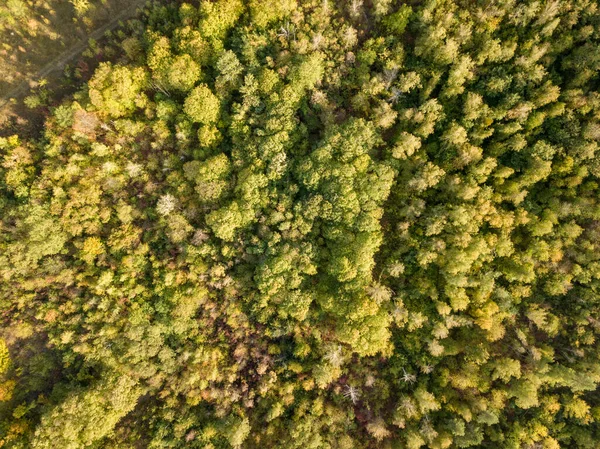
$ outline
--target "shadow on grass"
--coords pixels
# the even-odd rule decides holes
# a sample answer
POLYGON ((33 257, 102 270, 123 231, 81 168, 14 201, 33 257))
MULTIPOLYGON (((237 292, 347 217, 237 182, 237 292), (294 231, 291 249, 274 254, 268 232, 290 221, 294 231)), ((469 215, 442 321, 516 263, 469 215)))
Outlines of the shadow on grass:
POLYGON ((11 0, 0 7, 0 98, 6 98, 25 81, 36 81, 36 75, 73 46, 87 42, 89 36, 97 29, 102 27, 134 2, 127 0, 107 0, 92 2, 94 6, 79 15, 71 3, 64 0, 46 0, 42 1, 26 0, 11 0))

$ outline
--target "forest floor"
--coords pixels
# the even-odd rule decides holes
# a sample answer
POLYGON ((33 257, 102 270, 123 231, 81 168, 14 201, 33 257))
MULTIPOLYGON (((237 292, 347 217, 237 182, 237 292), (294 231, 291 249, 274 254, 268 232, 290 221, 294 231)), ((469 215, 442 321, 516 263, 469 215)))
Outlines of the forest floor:
MULTIPOLYGON (((59 85, 66 66, 75 64, 84 51, 89 47, 89 42, 101 40, 105 34, 117 28, 126 20, 133 17, 139 9, 145 5, 148 0, 109 0, 106 5, 95 20, 90 20, 82 26, 74 26, 66 12, 54 11, 54 15, 58 17, 53 23, 46 20, 46 28, 31 38, 18 31, 18 24, 14 26, 15 32, 9 26, 0 31, 0 37, 9 37, 13 40, 9 51, 6 44, 0 53, 0 126, 1 134, 12 133, 10 129, 36 128, 40 121, 39 112, 27 109, 23 104, 23 100, 43 79, 50 85, 59 85)), ((46 18, 40 13, 41 20, 46 18)))
POLYGON ((1 92, 0 101, 0 108, 4 107, 10 100, 21 96, 27 93, 34 83, 53 74, 55 72, 62 72, 65 66, 87 49, 90 39, 97 40, 101 38, 106 32, 114 29, 119 26, 120 22, 133 16, 139 7, 146 3, 146 0, 131 0, 131 4, 117 15, 109 22, 94 30, 83 38, 49 62, 38 71, 26 79, 21 80, 19 83, 6 92, 1 92))

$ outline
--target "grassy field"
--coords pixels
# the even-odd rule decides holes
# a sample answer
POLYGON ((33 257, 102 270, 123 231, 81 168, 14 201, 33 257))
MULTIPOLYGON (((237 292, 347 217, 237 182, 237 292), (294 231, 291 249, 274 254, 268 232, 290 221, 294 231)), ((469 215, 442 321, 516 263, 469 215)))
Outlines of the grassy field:
POLYGON ((133 2, 129 0, 104 0, 100 1, 76 0, 7 0, 0 8, 0 98, 6 98, 25 81, 35 82, 38 73, 74 46, 86 41, 95 30, 110 22, 133 2))
POLYGON ((28 111, 23 104, 23 99, 35 88, 46 82, 55 89, 60 89, 64 76, 64 68, 69 64, 75 64, 91 40, 98 40, 107 32, 134 15, 137 9, 145 4, 147 0, 9 0, 0 3, 0 128, 13 128, 13 125, 36 121, 36 111, 28 111))

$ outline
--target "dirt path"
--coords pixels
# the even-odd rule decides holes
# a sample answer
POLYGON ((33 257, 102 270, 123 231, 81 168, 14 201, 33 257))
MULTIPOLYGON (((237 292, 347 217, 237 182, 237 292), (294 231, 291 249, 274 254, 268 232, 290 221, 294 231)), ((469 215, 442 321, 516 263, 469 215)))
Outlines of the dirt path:
POLYGON ((120 21, 124 20, 134 15, 138 8, 145 4, 147 0, 131 0, 131 5, 122 11, 109 22, 89 34, 86 39, 79 42, 48 63, 36 73, 27 79, 23 81, 0 99, 0 109, 9 103, 10 99, 26 94, 30 88, 31 82, 45 77, 56 71, 61 70, 71 61, 87 49, 89 40, 91 39, 98 40, 108 31, 118 27, 120 21))

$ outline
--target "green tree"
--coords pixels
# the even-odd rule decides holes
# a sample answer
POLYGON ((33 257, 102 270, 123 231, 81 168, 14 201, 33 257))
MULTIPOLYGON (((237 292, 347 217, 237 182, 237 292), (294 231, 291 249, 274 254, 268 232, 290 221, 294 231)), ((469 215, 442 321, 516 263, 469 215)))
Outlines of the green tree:
POLYGON ((31 442, 32 448, 52 448, 58 445, 67 449, 90 446, 97 443, 111 432, 119 420, 134 408, 143 390, 136 386, 135 380, 125 376, 107 376, 91 388, 72 393, 59 405, 43 416, 41 422, 34 435, 31 442))
POLYGON ((194 122, 208 125, 217 121, 220 115, 220 104, 219 100, 212 92, 209 87, 204 84, 202 84, 193 89, 186 99, 184 105, 184 111, 194 122))
POLYGON ((143 89, 147 86, 147 75, 145 70, 141 67, 130 68, 122 66, 114 66, 109 63, 102 63, 97 70, 89 83, 89 94, 91 102, 99 111, 108 115, 116 118, 125 116, 146 105, 147 99, 143 93, 143 89))

